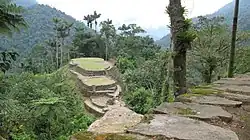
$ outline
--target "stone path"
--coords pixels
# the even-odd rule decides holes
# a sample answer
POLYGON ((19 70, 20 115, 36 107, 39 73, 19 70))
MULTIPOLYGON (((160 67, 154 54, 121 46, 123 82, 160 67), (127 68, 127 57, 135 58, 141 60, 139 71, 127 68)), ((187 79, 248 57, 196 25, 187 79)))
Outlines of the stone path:
MULTIPOLYGON (((111 77, 107 76, 108 70, 98 71, 95 77, 95 71, 84 73, 85 70, 82 71, 78 68, 74 69, 75 63, 71 68, 71 73, 77 77, 79 84, 78 84, 82 90, 85 99, 84 103, 87 110, 92 113, 101 118, 90 125, 88 131, 95 134, 107 134, 114 133, 118 135, 126 135, 133 136, 132 139, 139 140, 141 139, 146 140, 249 140, 250 121, 243 121, 242 117, 250 117, 250 76, 246 76, 242 75, 236 78, 225 78, 215 82, 213 88, 221 91, 216 93, 203 95, 198 93, 183 95, 177 98, 176 102, 172 103, 164 103, 154 109, 152 114, 144 116, 136 113, 125 107, 125 105, 119 98, 121 91, 121 87, 111 77), (101 78, 102 80, 96 82, 93 78, 101 78), (87 83, 88 79, 92 82, 87 83)), ((80 140, 73 136, 71 140, 80 140)), ((131 137, 126 139, 131 140, 131 137)), ((108 63, 104 61, 106 65, 108 63)))
POLYGON ((128 132, 138 134, 149 136, 155 136, 160 135, 164 137, 164 139, 183 140, 238 140, 237 136, 233 131, 221 128, 221 127, 211 125, 207 123, 200 121, 183 117, 178 116, 160 115, 154 115, 153 119, 148 123, 141 123, 133 127, 128 129, 128 132))
POLYGON ((176 102, 174 103, 164 103, 156 108, 155 110, 154 108, 154 114, 163 114, 176 115, 188 117, 197 119, 202 120, 206 120, 210 121, 216 119, 220 120, 220 119, 227 122, 231 121, 233 116, 229 113, 218 106, 206 105, 202 105, 195 103, 186 103, 176 102))

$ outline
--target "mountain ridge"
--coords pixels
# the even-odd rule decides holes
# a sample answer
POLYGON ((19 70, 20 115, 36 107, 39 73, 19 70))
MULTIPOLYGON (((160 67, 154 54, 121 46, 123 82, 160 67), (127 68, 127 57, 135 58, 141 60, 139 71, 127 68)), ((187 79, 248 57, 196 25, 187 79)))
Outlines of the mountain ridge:
MULTIPOLYGON (((78 24, 79 22, 74 18, 55 8, 53 8, 47 5, 39 4, 35 4, 33 5, 29 5, 22 14, 24 18, 27 23, 28 27, 27 29, 21 29, 20 33, 14 33, 11 38, 10 38, 6 36, 0 35, 0 43, 2 48, 0 49, 14 48, 16 51, 24 53, 28 51, 38 44, 43 44, 45 41, 50 39, 55 35, 53 29, 54 26, 53 19, 55 17, 63 19, 71 23, 75 23, 78 24)), ((72 38, 73 36, 73 32, 71 37, 72 38)))
MULTIPOLYGON (((248 10, 250 7, 250 0, 241 0, 240 3, 239 19, 238 24, 238 28, 241 30, 250 30, 250 10, 248 10)), ((232 25, 234 9, 235 0, 230 3, 227 4, 215 12, 211 14, 206 15, 204 15, 208 17, 221 16, 225 17, 225 22, 229 25, 231 26, 232 25)), ((168 47, 170 43, 170 34, 167 35, 163 37, 159 40, 156 41, 157 44, 162 46, 164 48, 168 48, 168 47)), ((196 17, 192 19, 194 20, 198 17, 196 17)))
POLYGON ((38 4, 36 0, 13 0, 13 3, 16 3, 18 5, 26 8, 34 5, 38 4))

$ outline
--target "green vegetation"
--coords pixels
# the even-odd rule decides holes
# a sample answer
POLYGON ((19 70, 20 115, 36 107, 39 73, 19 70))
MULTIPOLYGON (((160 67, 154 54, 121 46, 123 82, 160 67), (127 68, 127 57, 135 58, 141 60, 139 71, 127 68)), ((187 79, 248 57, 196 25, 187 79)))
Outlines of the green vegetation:
POLYGON ((24 73, 20 75, 12 76, 1 76, 1 97, 0 103, 1 109, 1 117, 0 121, 3 127, 0 130, 2 136, 7 136, 16 139, 48 139, 65 139, 73 133, 81 130, 85 130, 94 120, 94 118, 84 113, 83 104, 79 93, 75 86, 75 81, 71 80, 67 74, 68 69, 64 68, 50 75, 35 75, 27 73, 24 73))
POLYGON ((199 96, 204 96, 214 94, 219 94, 222 92, 214 89, 212 89, 208 86, 196 86, 198 87, 190 88, 190 93, 187 93, 180 96, 188 97, 199 96))
POLYGON ((147 113, 149 109, 151 109, 153 106, 153 102, 152 98, 153 100, 152 93, 150 91, 143 89, 145 88, 141 88, 139 89, 138 89, 134 92, 131 93, 126 96, 125 100, 127 101, 128 105, 132 106, 132 109, 137 112, 143 114, 147 113))

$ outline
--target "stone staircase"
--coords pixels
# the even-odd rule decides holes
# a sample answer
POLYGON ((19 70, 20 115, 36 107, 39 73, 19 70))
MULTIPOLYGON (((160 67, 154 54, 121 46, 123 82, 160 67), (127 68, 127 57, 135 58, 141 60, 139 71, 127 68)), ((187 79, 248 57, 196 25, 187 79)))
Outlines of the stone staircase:
POLYGON ((84 98, 84 105, 86 110, 90 113, 94 114, 94 115, 99 117, 103 116, 106 112, 115 107, 125 105, 119 100, 119 96, 121 92, 121 88, 114 79, 108 75, 109 70, 113 67, 110 63, 103 60, 104 59, 96 58, 80 58, 78 59, 72 60, 69 65, 70 65, 70 72, 77 80, 78 87, 80 88, 83 94, 84 98), (89 67, 93 67, 90 65, 93 65, 98 68, 98 70, 89 68, 89 67), (98 61, 94 61, 95 59, 99 60, 98 61))
MULTIPOLYGON (((214 91, 213 92, 205 94, 197 92, 183 95, 177 98, 175 103, 164 103, 154 109, 151 114, 148 114, 144 116, 136 113, 125 107, 124 103, 118 98, 122 89, 110 76, 102 75, 95 76, 86 74, 82 75, 79 71, 72 68, 71 73, 78 77, 79 84, 82 88, 85 98, 84 104, 88 111, 102 117, 89 126, 88 132, 95 134, 107 134, 114 133, 118 135, 128 136, 127 140, 211 140, 250 140, 250 76, 246 75, 242 75, 235 78, 225 78, 213 83, 212 88, 204 88, 204 90, 214 91), (92 84, 96 80, 91 79, 100 77, 103 79, 108 78, 103 82, 92 84)), ((70 138, 73 140, 81 140, 81 138, 78 139, 78 133, 70 138)), ((107 69, 103 71, 107 73, 107 69)))
POLYGON ((176 102, 170 103, 164 103, 154 109, 153 113, 150 119, 146 122, 140 123, 128 129, 128 133, 136 134, 153 137, 162 136, 161 138, 168 140, 238 140, 249 140, 250 138, 250 76, 245 75, 235 78, 225 78, 220 80, 213 83, 212 89, 214 89, 214 92, 206 95, 198 94, 189 94, 183 95, 177 98, 176 102))

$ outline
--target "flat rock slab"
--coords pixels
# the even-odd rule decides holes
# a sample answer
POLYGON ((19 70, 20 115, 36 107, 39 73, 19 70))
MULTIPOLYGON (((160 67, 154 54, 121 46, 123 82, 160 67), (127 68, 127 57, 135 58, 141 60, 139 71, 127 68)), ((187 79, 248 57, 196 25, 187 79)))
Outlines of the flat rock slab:
POLYGON ((147 136, 158 136, 160 135, 165 137, 165 139, 189 140, 239 140, 237 135, 233 131, 209 124, 201 121, 195 120, 189 118, 177 116, 161 115, 155 115, 152 120, 148 123, 141 123, 135 126, 128 129, 129 134, 130 133, 139 134, 147 136))
POLYGON ((184 102, 182 101, 197 103, 201 104, 214 105, 221 106, 234 107, 238 107, 242 105, 242 102, 230 100, 225 98, 214 96, 186 96, 188 97, 184 96, 181 96, 176 99, 180 101, 184 102))
POLYGON ((216 81, 213 83, 216 84, 224 85, 222 84, 227 85, 231 85, 246 86, 250 86, 250 81, 244 81, 240 79, 226 79, 222 80, 224 79, 216 81))
POLYGON ((229 113, 218 106, 207 105, 203 105, 195 103, 187 103, 175 102, 173 103, 164 103, 159 106, 155 109, 154 108, 154 113, 174 115, 179 115, 194 118, 202 120, 213 120, 218 119, 220 122, 220 119, 227 122, 231 121, 233 116, 229 113))
POLYGON ((244 86, 230 85, 219 85, 221 86, 217 86, 213 87, 214 89, 223 91, 228 92, 241 94, 250 95, 250 86, 244 86))
POLYGON ((243 104, 250 104, 250 96, 246 95, 239 94, 233 93, 224 92, 224 93, 217 94, 217 96, 225 98, 232 100, 243 102, 243 104))
POLYGON ((112 99, 106 96, 91 96, 90 98, 93 104, 99 107, 103 108, 107 106, 107 102, 112 99))
POLYGON ((90 125, 90 126, 88 129, 89 132, 98 133, 122 133, 126 132, 127 128, 130 127, 131 127, 137 124, 142 120, 143 116, 143 115, 138 114, 129 109, 125 107, 116 107, 118 108, 114 108, 111 110, 106 112, 104 116, 90 125))

